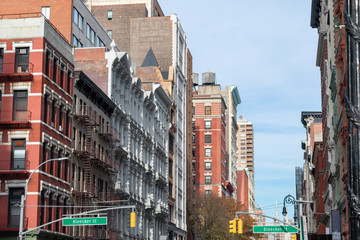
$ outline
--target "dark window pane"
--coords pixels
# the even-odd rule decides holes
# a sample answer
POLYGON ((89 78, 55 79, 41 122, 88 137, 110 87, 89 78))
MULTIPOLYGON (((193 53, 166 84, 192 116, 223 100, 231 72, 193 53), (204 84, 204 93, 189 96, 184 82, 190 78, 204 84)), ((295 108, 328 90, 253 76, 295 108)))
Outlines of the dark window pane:
POLYGON ((211 135, 205 135, 205 143, 211 143, 211 135))
POLYGON ((15 72, 20 73, 24 73, 29 72, 29 48, 27 47, 25 48, 16 48, 15 59, 15 72))
POLYGON ((9 191, 9 215, 8 224, 9 228, 15 228, 19 227, 20 217, 20 209, 21 197, 24 193, 24 189, 22 188, 10 188, 9 191))
POLYGON ((0 48, 0 73, 4 72, 3 71, 3 63, 4 49, 0 48))

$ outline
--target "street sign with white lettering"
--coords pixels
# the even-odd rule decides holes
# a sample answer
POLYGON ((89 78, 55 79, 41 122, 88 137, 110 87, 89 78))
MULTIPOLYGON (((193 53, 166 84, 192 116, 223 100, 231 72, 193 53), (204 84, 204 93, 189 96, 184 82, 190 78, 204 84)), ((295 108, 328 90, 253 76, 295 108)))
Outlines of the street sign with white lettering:
POLYGON ((67 218, 62 220, 62 225, 65 226, 72 226, 91 225, 107 225, 107 217, 93 217, 91 218, 67 218))
POLYGON ((297 228, 297 226, 291 227, 293 226, 253 226, 253 233, 296 233, 299 231, 295 228, 297 228))

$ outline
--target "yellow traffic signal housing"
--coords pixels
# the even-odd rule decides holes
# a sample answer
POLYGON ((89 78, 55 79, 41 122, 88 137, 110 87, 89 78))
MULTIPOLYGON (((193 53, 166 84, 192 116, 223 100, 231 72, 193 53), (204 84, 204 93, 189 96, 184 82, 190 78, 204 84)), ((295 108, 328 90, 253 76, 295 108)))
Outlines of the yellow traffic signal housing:
POLYGON ((291 236, 291 240, 297 240, 297 234, 295 234, 291 236))
POLYGON ((232 233, 236 233, 237 231, 236 227, 237 227, 236 225, 237 219, 232 219, 234 220, 229 221, 229 232, 232 233))
POLYGON ((237 219, 237 223, 238 227, 237 228, 237 232, 241 234, 243 233, 243 220, 241 219, 237 219))
POLYGON ((136 213, 135 212, 131 212, 130 215, 130 227, 136 227, 136 213))

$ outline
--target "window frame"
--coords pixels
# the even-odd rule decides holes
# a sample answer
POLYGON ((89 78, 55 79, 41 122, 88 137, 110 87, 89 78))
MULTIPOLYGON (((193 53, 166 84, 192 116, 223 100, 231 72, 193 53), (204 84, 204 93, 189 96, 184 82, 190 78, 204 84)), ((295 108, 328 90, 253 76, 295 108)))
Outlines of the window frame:
POLYGON ((111 21, 113 17, 113 11, 112 10, 108 10, 107 13, 107 20, 111 21))
POLYGON ((205 157, 211 157, 212 153, 211 148, 205 148, 205 157))
POLYGON ((19 227, 20 213, 20 208, 19 206, 21 201, 21 197, 24 193, 24 188, 9 188, 9 192, 8 199, 9 197, 8 204, 8 227, 11 228, 17 228, 19 227), (16 191, 18 191, 18 194, 15 199, 13 192, 14 193, 16 191), (17 216, 17 218, 16 219, 12 219, 11 215, 12 216, 17 216), (12 212, 18 212, 18 214, 12 214, 12 212), (16 224, 11 224, 14 223, 16 224))
POLYGON ((3 63, 4 59, 4 48, 0 48, 0 73, 4 72, 3 71, 3 65, 4 61, 3 63))
POLYGON ((113 35, 112 30, 107 30, 107 33, 110 39, 113 39, 113 35))
POLYGON ((211 175, 205 175, 205 184, 212 184, 212 180, 211 175))
POLYGON ((204 122, 205 126, 205 129, 211 129, 211 120, 205 120, 205 124, 204 122))
POLYGON ((212 143, 211 134, 204 134, 204 143, 207 144, 211 144, 212 143))
POLYGON ((11 170, 25 170, 26 168, 26 139, 23 138, 19 139, 15 138, 17 139, 11 139, 11 170), (15 158, 15 151, 17 150, 22 150, 23 152, 22 158, 15 158), (15 142, 19 142, 22 141, 24 145, 20 146, 16 146, 17 143, 15 142), (17 162, 22 162, 17 166, 24 166, 22 167, 15 167, 17 162))
POLYGON ((15 50, 15 72, 18 73, 28 73, 29 71, 29 62, 30 48, 28 47, 16 47, 15 50), (21 49, 22 50, 26 49, 26 53, 21 53, 21 49))
POLYGON ((13 93, 13 121, 25 121, 27 120, 28 102, 28 91, 26 90, 15 90, 13 93), (24 101, 24 106, 16 106, 22 101, 24 101), (23 97, 17 96, 18 94, 20 95, 21 93, 25 93, 25 96, 23 97), (20 113, 22 112, 24 113, 19 115, 24 115, 24 117, 18 117, 19 113, 20 113))
POLYGON ((212 169, 212 162, 205 162, 205 171, 211 171, 212 169))
POLYGON ((211 115, 211 106, 205 106, 205 115, 211 115))

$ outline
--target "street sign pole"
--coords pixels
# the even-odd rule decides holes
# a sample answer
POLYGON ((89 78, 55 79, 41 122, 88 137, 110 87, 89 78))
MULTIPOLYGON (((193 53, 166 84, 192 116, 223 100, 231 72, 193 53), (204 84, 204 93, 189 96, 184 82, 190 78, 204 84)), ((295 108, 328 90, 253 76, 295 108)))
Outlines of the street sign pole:
POLYGON ((300 218, 300 240, 308 240, 307 228, 306 225, 307 227, 306 223, 306 219, 305 217, 301 215, 300 218))

